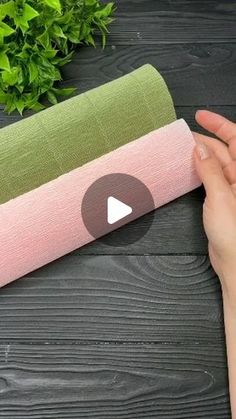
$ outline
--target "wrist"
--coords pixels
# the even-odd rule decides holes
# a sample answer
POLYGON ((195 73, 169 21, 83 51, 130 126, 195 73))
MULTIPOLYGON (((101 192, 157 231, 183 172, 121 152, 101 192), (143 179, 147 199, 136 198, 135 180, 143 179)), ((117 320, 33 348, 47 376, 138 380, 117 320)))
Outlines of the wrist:
POLYGON ((226 308, 228 312, 229 311, 233 314, 234 312, 236 317, 236 280, 234 286, 229 286, 229 283, 232 282, 232 279, 228 277, 222 280, 221 278, 222 297, 223 301, 224 311, 226 308))
POLYGON ((225 304, 233 310, 236 310, 236 264, 234 261, 232 264, 232 258, 230 262, 231 263, 218 263, 218 267, 217 265, 218 270, 217 274, 218 274, 220 282, 221 282, 222 295, 224 304, 225 304))

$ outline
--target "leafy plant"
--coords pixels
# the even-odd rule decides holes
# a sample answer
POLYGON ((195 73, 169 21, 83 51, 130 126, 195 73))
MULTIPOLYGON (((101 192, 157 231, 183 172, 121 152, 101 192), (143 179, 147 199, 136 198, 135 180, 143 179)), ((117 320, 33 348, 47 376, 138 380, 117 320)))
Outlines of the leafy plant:
POLYGON ((24 109, 38 111, 46 107, 44 98, 47 98, 50 103, 55 104, 58 100, 58 96, 65 96, 70 95, 77 89, 71 88, 57 88, 57 82, 62 80, 61 67, 71 61, 77 44, 85 44, 95 46, 94 34, 98 30, 102 36, 102 44, 104 48, 109 25, 113 20, 112 16, 115 8, 113 3, 104 3, 99 0, 14 0, 0 1, 0 103, 5 104, 5 111, 10 113, 17 109, 21 115, 24 109))

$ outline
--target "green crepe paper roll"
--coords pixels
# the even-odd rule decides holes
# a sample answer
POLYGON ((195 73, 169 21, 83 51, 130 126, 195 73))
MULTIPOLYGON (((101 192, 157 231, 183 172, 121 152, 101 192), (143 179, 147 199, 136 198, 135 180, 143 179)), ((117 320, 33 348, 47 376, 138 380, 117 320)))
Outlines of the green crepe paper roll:
POLYGON ((21 121, 0 129, 0 200, 1 204, 33 189, 60 176, 149 132, 172 122, 176 119, 173 103, 164 80, 153 66, 147 64, 129 74, 65 101, 21 121))

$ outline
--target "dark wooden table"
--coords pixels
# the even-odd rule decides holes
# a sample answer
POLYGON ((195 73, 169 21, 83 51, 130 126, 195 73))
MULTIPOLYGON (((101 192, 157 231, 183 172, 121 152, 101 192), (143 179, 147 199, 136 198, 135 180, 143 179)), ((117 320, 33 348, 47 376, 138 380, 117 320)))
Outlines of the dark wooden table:
MULTIPOLYGON (((207 244, 201 223, 201 212, 204 193, 201 188, 157 210, 152 228, 142 240, 126 247, 107 247, 98 241, 0 290, 0 419, 140 419, 149 418, 172 419, 230 419, 221 294, 219 282, 210 266, 207 254, 207 244)), ((112 27, 106 50, 82 48, 72 63, 65 69, 66 85, 76 85, 81 92, 118 77, 147 62, 157 67, 165 77, 173 96, 179 117, 184 117, 193 129, 197 129, 194 120, 195 109, 208 108, 236 120, 236 1, 198 0, 117 0, 117 19, 112 27)), ((1 127, 18 119, 17 115, 7 116, 1 112, 1 127)), ((128 234, 129 225, 118 234, 128 234)), ((138 225, 146 222, 147 217, 142 217, 138 225)))

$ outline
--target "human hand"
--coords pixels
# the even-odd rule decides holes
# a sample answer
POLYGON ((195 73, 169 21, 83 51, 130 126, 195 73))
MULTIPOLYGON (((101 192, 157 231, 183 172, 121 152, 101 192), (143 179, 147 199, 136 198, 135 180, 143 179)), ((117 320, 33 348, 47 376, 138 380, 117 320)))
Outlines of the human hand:
POLYGON ((196 114, 196 120, 201 126, 221 139, 223 142, 216 139, 199 134, 193 133, 195 139, 197 143, 194 154, 197 172, 204 185, 206 192, 206 196, 203 207, 203 221, 205 230, 209 241, 208 246, 210 260, 214 269, 220 278, 223 292, 230 297, 236 298, 236 124, 217 114, 207 111, 198 111, 196 114))

